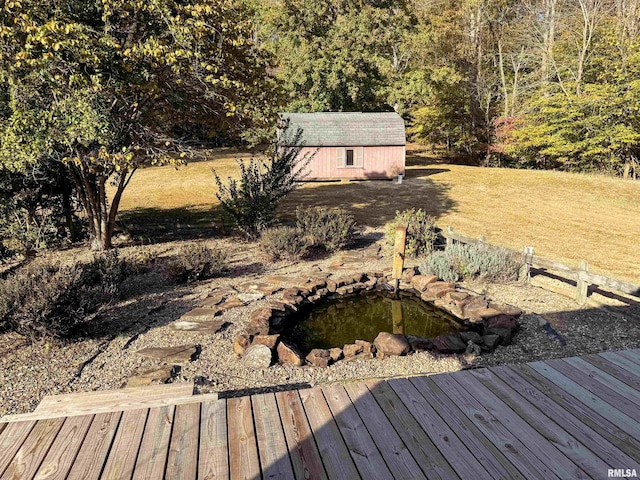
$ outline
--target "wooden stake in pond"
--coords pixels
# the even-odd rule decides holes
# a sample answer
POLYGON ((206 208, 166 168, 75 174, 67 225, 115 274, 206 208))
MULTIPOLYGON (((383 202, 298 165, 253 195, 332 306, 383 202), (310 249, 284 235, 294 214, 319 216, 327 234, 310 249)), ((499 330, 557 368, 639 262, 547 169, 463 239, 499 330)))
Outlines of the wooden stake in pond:
POLYGON ((394 253, 393 262, 392 277, 395 281, 395 287, 397 292, 399 286, 399 282, 402 276, 405 256, 406 236, 406 227, 397 227, 395 235, 394 246, 394 253))
POLYGON ((392 316, 393 334, 404 334, 404 324, 403 319, 402 304, 400 300, 391 300, 392 306, 392 316))

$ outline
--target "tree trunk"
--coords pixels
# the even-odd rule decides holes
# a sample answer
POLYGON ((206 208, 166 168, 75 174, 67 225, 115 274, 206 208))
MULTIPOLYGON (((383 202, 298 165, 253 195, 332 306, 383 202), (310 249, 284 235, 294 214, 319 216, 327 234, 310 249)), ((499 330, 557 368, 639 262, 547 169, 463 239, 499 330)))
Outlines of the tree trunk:
MULTIPOLYGON (((111 241, 113 232, 113 228, 109 226, 111 219, 106 192, 106 183, 108 179, 108 175, 91 173, 89 169, 84 165, 70 165, 70 171, 78 192, 79 199, 88 218, 89 226, 90 248, 94 251, 102 251, 110 249, 112 246, 111 241)), ((115 224, 115 212, 112 219, 115 224)), ((117 212, 117 205, 115 209, 117 212)))
POLYGON ((509 116, 509 95, 506 78, 504 66, 504 60, 502 44, 502 38, 498 38, 497 42, 498 52, 498 62, 500 78, 501 83, 503 92, 503 117, 506 118, 509 116))

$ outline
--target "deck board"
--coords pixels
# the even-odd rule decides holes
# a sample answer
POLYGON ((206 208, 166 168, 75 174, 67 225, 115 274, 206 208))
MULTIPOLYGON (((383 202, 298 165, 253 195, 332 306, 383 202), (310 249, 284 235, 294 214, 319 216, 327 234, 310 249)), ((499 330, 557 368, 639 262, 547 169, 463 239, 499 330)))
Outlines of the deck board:
POLYGON ((596 377, 584 371, 584 369, 564 361, 544 362, 559 372, 596 396, 621 412, 634 418, 638 410, 638 406, 632 397, 630 398, 626 392, 619 392, 609 382, 603 381, 603 375, 596 377))
POLYGON ((232 398, 227 400, 227 413, 229 448, 230 470, 231 478, 238 479, 249 479, 260 478, 261 474, 259 457, 257 447, 257 442, 252 414, 250 397, 241 397, 237 398, 232 398))
POLYGON ((454 403, 450 402, 442 390, 430 379, 423 377, 411 378, 411 381, 434 409, 457 434, 461 439, 473 452, 475 456, 493 478, 508 478, 514 480, 526 478, 505 456, 473 423, 454 403))
POLYGON ((320 389, 313 389, 303 390, 299 392, 305 412, 314 435, 325 468, 330 478, 343 478, 356 479, 361 478, 352 459, 328 406, 320 389))
POLYGON ((31 431, 0 478, 3 480, 26 478, 33 478, 36 472, 52 444, 65 421, 63 418, 45 420, 37 423, 31 431))
POLYGON ((328 479, 312 431, 305 414, 299 395, 297 391, 288 391, 275 393, 289 454, 296 479, 307 479, 311 478, 321 480, 328 479))
POLYGON ((603 369, 598 368, 582 359, 578 358, 568 359, 564 363, 578 370, 600 384, 605 388, 619 396, 635 404, 635 412, 640 406, 640 393, 625 382, 608 373, 603 369))
POLYGON ((396 479, 416 479, 427 478, 394 428, 383 412, 373 396, 363 383, 348 383, 345 388, 352 402, 389 468, 396 479))
POLYGON ((626 370, 629 374, 640 377, 640 366, 632 362, 626 358, 614 352, 605 352, 598 354, 598 356, 626 370))
POLYGON ((381 381, 368 381, 364 383, 378 403, 381 409, 398 433, 427 477, 431 479, 454 479, 459 477, 430 438, 387 382, 381 381))
POLYGON ((143 435, 149 411, 145 409, 133 410, 124 412, 121 417, 119 427, 115 437, 106 462, 104 470, 100 478, 107 480, 117 480, 123 478, 132 478, 141 440, 143 435))
MULTIPOLYGON (((584 357, 581 359, 597 369, 607 373, 628 386, 637 394, 639 392, 634 388, 640 384, 640 376, 634 374, 612 362, 602 357, 595 355, 590 355, 584 357)), ((640 368, 638 373, 640 374, 640 368)))
POLYGON ((263 474, 263 478, 267 479, 276 478, 293 478, 293 470, 289 457, 284 433, 280 419, 276 399, 273 393, 258 395, 253 396, 251 402, 254 414, 254 419, 260 459, 263 474))
POLYGON ((429 404, 409 380, 403 379, 401 380, 392 380, 388 382, 400 399, 422 428, 426 432, 460 477, 464 479, 475 479, 479 477, 487 478, 491 476, 473 454, 456 435, 453 431, 429 404))
POLYGON ((201 409, 200 432, 200 441, 198 467, 198 478, 203 480, 224 479, 229 478, 228 442, 227 421, 227 407, 226 400, 218 400, 213 402, 207 402, 203 403, 201 409))
POLYGON ((559 477, 532 452, 523 443, 526 439, 521 439, 500 422, 479 400, 479 395, 469 393, 448 375, 433 380, 446 394, 451 399, 455 397, 455 401, 462 411, 489 440, 502 451, 505 456, 528 478, 555 478, 572 478, 570 477, 559 477))
POLYGON ((175 406, 150 408, 135 466, 133 480, 146 479, 158 479, 163 478, 168 452, 169 442, 171 435, 175 410, 175 406))
POLYGON ((0 476, 2 475, 15 456, 18 451, 21 447, 35 425, 36 421, 29 421, 12 424, 5 424, 5 428, 0 434, 0 476))
POLYGON ((508 367, 513 369, 520 375, 535 385, 546 395, 551 399, 561 405, 564 410, 574 415, 587 425, 596 431, 617 447, 628 455, 632 457, 640 451, 640 443, 632 436, 627 433, 622 422, 618 424, 601 415, 584 403, 580 401, 536 371, 528 365, 508 367))
POLYGON ((69 475, 69 480, 97 480, 100 476, 119 424, 122 412, 96 413, 84 442, 79 451, 69 475))
MULTIPOLYGON (((608 465, 604 462, 574 437, 529 403, 519 393, 500 382, 481 382, 478 376, 481 372, 474 375, 469 375, 473 382, 477 382, 477 391, 485 394, 484 404, 492 403, 500 408, 503 402, 518 416, 513 418, 521 419, 527 426, 532 428, 547 441, 542 443, 556 448, 573 464, 563 463, 571 469, 571 478, 588 478, 586 471, 608 470, 608 465)), ((516 431, 528 436, 524 429, 518 427, 516 422, 516 431)))
POLYGON ((187 404, 176 406, 173 429, 167 462, 166 473, 166 478, 185 480, 195 480, 197 475, 198 455, 198 445, 200 434, 199 429, 201 404, 187 404))
POLYGON ((610 466, 618 462, 629 464, 633 463, 632 459, 602 436, 598 432, 581 421, 578 417, 564 409, 557 403, 552 400, 540 390, 510 369, 506 367, 499 367, 491 370, 477 371, 473 372, 475 376, 489 388, 496 392, 502 391, 502 385, 507 385, 517 392, 540 411, 557 423, 568 433, 578 439, 610 466))
POLYGON ((583 387, 574 380, 551 367, 550 365, 544 362, 535 362, 529 365, 529 366, 567 392, 616 425, 624 425, 624 429, 632 436, 636 439, 640 439, 640 423, 634 419, 634 417, 640 419, 640 416, 634 415, 632 411, 630 416, 614 406, 614 402, 607 398, 607 402, 600 396, 583 387))
POLYGON ((621 351, 616 352, 622 356, 628 359, 640 367, 640 351, 636 350, 625 350, 621 351))
POLYGON ((445 479, 602 478, 610 468, 640 469, 640 349, 593 355, 403 379, 365 381, 223 399, 214 394, 166 397, 151 408, 127 409, 133 405, 151 405, 147 399, 128 395, 121 411, 101 412, 110 395, 103 393, 95 401, 81 394, 81 409, 56 418, 52 409, 71 406, 73 402, 46 400, 41 411, 0 422, 0 480, 21 478, 86 480, 131 478, 205 480, 236 478, 321 479, 445 479), (84 408, 93 402, 96 412, 84 408))
POLYGON ((366 478, 393 479, 391 473, 370 434, 361 419, 344 388, 340 385, 335 384, 328 387, 323 387, 322 391, 349 451, 362 477, 366 478))
POLYGON ((65 480, 72 467, 78 452, 93 420, 94 415, 87 415, 87 416, 68 418, 65 421, 56 438, 55 442, 49 450, 35 476, 37 480, 65 480))

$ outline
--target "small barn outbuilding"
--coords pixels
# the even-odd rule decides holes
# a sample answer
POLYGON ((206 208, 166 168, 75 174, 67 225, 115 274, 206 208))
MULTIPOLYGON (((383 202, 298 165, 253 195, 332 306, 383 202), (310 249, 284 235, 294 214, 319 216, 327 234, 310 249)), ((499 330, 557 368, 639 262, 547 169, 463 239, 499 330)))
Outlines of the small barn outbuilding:
POLYGON ((404 120, 398 114, 391 112, 378 113, 346 112, 320 113, 282 113, 280 118, 289 120, 289 128, 292 133, 302 128, 302 138, 304 145, 300 155, 316 151, 306 170, 305 180, 366 179, 392 179, 405 172, 406 141, 404 120))

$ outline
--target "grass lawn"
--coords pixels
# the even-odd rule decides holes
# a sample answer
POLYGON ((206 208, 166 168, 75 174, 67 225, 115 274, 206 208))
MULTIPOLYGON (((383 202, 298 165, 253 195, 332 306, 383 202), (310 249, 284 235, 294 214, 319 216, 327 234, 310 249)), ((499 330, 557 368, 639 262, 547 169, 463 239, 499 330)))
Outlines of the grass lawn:
MULTIPOLYGON (((395 211, 413 207, 424 209, 436 217, 439 227, 450 225, 457 231, 472 236, 485 235, 489 243, 520 249, 523 245, 533 245, 538 255, 573 265, 580 259, 588 260, 592 271, 640 284, 640 258, 638 250, 640 235, 640 183, 593 175, 571 174, 559 172, 484 168, 448 164, 410 147, 408 151, 406 179, 402 185, 383 181, 340 183, 310 183, 293 193, 283 204, 283 214, 290 215, 297 205, 320 205, 341 206, 351 210, 360 224, 379 228, 394 217, 395 211)), ((238 174, 234 158, 248 156, 235 151, 215 151, 207 160, 192 163, 176 171, 173 167, 154 167, 137 172, 124 194, 121 209, 125 223, 141 222, 154 218, 213 223, 217 204, 215 183, 210 170, 214 166, 223 177, 238 174)))

